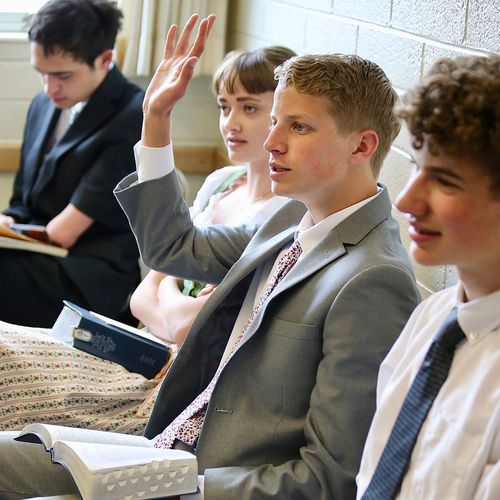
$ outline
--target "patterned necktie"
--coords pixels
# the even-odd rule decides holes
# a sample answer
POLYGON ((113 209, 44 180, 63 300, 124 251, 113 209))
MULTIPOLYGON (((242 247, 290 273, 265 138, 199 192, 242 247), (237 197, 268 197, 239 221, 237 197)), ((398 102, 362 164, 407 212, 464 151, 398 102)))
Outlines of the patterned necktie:
POLYGON ((297 261, 302 251, 299 242, 295 241, 283 256, 279 260, 275 271, 271 277, 262 295, 244 326, 229 355, 221 364, 211 381, 205 389, 155 440, 154 446, 158 448, 171 448, 176 438, 191 447, 195 445, 201 430, 204 420, 207 407, 214 388, 221 372, 235 351, 238 344, 253 321, 259 310, 274 289, 290 270, 297 261))
POLYGON ((464 334, 457 321, 457 309, 453 308, 449 316, 443 324, 427 352, 423 362, 412 384, 400 411, 372 478, 361 500, 386 500, 395 498, 399 491, 410 460, 411 455, 421 427, 440 389, 447 377, 457 345, 465 338, 464 334))

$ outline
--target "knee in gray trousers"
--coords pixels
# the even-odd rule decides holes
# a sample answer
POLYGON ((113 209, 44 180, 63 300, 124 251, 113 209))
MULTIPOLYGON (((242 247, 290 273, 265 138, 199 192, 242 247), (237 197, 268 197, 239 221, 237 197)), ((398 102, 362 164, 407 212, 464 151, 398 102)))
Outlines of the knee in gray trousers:
POLYGON ((79 493, 70 475, 61 465, 52 463, 50 453, 46 451, 43 445, 15 441, 14 438, 18 432, 0 432, 0 500, 13 500, 43 496, 70 494, 79 493))

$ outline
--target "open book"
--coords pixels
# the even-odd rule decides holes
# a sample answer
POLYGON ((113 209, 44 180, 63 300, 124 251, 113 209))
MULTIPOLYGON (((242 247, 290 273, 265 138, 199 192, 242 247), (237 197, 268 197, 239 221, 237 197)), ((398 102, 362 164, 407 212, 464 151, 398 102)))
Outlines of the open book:
POLYGON ((14 224, 11 229, 0 224, 0 248, 5 248, 21 250, 47 254, 55 256, 64 257, 68 254, 68 250, 50 243, 47 236, 44 226, 14 224))
POLYGON ((42 443, 51 454, 52 461, 63 465, 72 476, 83 500, 108 500, 121 498, 134 499, 145 499, 194 493, 197 489, 197 462, 195 456, 186 451, 154 448, 152 442, 145 437, 85 429, 81 429, 47 424, 34 423, 25 426, 15 440, 37 443, 42 443))

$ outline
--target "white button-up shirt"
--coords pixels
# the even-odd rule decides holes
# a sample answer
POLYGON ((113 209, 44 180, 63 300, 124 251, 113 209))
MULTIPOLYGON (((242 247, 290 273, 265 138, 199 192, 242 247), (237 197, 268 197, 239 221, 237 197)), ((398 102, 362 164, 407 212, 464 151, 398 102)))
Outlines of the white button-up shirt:
POLYGON ((365 446, 360 471, 357 478, 358 498, 362 496, 374 472, 400 409, 435 334, 454 306, 458 306, 458 321, 468 340, 458 345, 448 377, 437 396, 421 429, 412 454, 408 470, 403 480, 398 498, 416 500, 440 499, 469 500, 500 500, 500 291, 470 302, 462 302, 463 289, 458 285, 435 294, 419 305, 409 320, 400 337, 380 367, 377 391, 377 409, 365 446))

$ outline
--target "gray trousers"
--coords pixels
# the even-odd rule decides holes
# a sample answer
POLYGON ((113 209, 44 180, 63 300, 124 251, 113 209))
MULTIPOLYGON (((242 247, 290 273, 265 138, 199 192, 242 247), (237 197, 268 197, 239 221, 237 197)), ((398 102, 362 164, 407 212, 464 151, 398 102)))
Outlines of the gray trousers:
POLYGON ((0 432, 0 500, 13 500, 43 496, 70 494, 79 494, 70 474, 60 465, 52 463, 50 455, 41 444, 34 444, 15 441, 13 437, 17 436, 18 432, 0 432))

